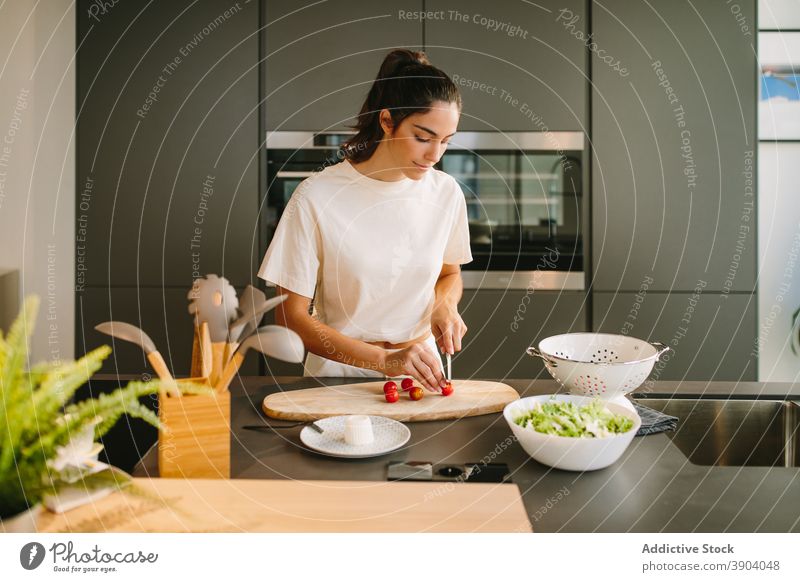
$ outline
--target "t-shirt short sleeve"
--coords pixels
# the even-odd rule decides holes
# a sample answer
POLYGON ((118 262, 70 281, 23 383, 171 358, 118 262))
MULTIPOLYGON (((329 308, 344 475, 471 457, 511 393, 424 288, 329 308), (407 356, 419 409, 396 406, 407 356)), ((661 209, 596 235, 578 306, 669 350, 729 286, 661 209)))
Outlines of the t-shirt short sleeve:
POLYGON ((276 285, 308 298, 313 298, 320 264, 320 235, 316 218, 308 204, 296 190, 285 209, 257 274, 271 286, 276 285))
POLYGON ((443 258, 444 264, 459 265, 468 263, 473 260, 470 247, 470 239, 467 215, 466 199, 458 183, 453 180, 454 193, 455 199, 455 210, 451 214, 453 221, 451 225, 450 231, 443 258))

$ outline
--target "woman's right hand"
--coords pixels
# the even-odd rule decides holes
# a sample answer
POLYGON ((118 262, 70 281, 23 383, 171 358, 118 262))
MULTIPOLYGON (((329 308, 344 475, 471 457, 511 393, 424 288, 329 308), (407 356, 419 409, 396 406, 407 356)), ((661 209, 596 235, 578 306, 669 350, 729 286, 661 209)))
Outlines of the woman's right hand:
POLYGON ((386 351, 383 369, 384 374, 390 377, 407 376, 413 377, 427 389, 438 393, 445 384, 445 380, 441 368, 441 362, 438 356, 431 351, 423 341, 400 350, 394 351, 386 351))

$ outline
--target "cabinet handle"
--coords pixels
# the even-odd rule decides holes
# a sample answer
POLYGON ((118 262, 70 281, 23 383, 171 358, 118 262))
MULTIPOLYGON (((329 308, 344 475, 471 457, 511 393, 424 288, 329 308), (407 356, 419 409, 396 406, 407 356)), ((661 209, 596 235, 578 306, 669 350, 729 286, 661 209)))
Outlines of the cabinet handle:
POLYGON ((307 178, 313 175, 316 172, 308 171, 280 171, 276 173, 276 178, 307 178))

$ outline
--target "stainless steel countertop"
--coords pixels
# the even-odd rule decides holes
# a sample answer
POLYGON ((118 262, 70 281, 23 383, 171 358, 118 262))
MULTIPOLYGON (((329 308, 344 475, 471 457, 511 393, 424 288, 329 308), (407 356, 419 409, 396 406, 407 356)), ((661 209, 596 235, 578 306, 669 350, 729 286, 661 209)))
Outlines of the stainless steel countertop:
MULTIPOLYGON (((531 460, 517 443, 510 440, 511 432, 500 413, 458 420, 408 423, 412 436, 407 447, 384 457, 360 460, 341 460, 321 456, 303 449, 299 441, 299 428, 268 433, 240 430, 242 425, 259 423, 262 399, 269 393, 317 386, 322 383, 305 377, 266 378, 250 377, 232 385, 232 417, 231 474, 233 478, 368 480, 385 480, 388 461, 426 461, 454 463, 477 462, 484 458, 509 464, 514 482, 519 486, 535 532, 654 532, 777 532, 800 531, 800 468, 714 467, 692 465, 664 433, 636 438, 620 460, 608 469, 586 473, 574 473, 550 469, 531 460)), ((791 384, 712 382, 655 382, 649 392, 661 395, 694 395, 800 399, 800 387, 791 384)), ((504 380, 523 396, 553 393, 558 389, 553 380, 504 380)), ((157 453, 152 448, 135 469, 135 476, 157 476, 157 453)), ((354 379, 330 378, 323 381, 328 385, 347 383, 354 379)))

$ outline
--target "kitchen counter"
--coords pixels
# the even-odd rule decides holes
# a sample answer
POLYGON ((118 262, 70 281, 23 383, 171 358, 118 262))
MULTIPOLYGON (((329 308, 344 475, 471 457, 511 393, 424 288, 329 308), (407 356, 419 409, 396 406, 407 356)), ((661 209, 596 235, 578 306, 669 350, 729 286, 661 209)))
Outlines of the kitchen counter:
MULTIPOLYGON (((582 474, 551 469, 531 460, 511 437, 511 431, 500 413, 456 420, 408 423, 412 436, 407 446, 387 456, 358 460, 343 460, 325 457, 306 450, 299 441, 299 428, 265 432, 242 430, 240 426, 259 423, 262 399, 274 391, 314 387, 323 384, 313 379, 292 377, 266 378, 249 377, 232 384, 232 407, 231 477, 239 479, 266 479, 384 481, 389 461, 430 461, 438 463, 499 462, 508 464, 514 482, 518 485, 535 532, 655 532, 784 532, 800 530, 800 469, 780 467, 718 467, 693 465, 664 433, 636 438, 618 462, 606 469, 582 474)), ((692 382, 654 382, 648 395, 685 396, 786 399, 800 399, 800 387, 790 384, 768 383, 692 382)), ((505 380, 523 396, 554 393, 559 386, 552 380, 505 380)), ((156 447, 150 450, 134 470, 135 477, 158 476, 156 447)), ((324 379, 326 385, 346 384, 354 379, 324 379)))

